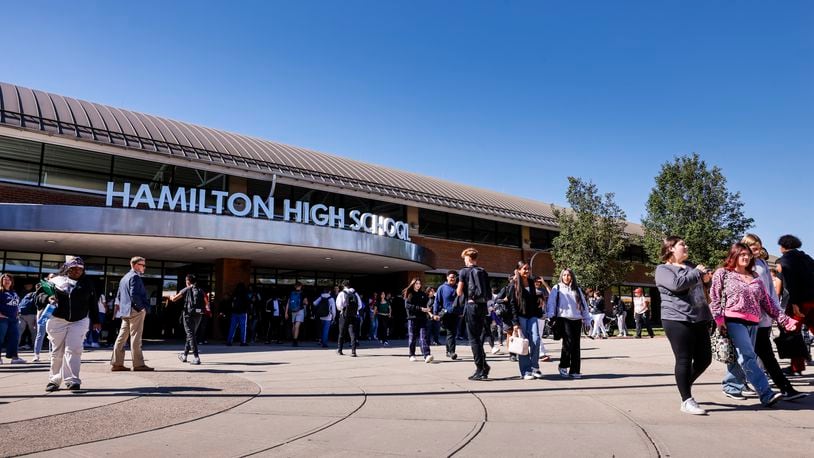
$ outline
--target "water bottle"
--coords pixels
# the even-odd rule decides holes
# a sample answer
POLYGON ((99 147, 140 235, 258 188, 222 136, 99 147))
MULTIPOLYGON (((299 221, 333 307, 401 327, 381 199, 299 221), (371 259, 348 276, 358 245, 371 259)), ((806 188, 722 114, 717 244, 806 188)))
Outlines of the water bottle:
POLYGON ((45 309, 43 311, 37 322, 38 326, 44 327, 46 323, 51 317, 57 306, 56 302, 49 302, 45 309))

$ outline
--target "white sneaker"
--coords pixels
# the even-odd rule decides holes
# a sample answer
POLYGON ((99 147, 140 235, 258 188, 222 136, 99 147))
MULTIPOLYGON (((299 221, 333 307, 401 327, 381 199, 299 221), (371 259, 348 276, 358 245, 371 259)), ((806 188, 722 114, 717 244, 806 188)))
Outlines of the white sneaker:
POLYGON ((410 356, 409 359, 410 362, 414 362, 418 360, 417 359, 415 356, 410 356))
POLYGON ((433 360, 434 359, 432 355, 428 355, 424 358, 424 362, 427 363, 431 363, 433 360))
POLYGON ((500 346, 496 346, 491 348, 491 354, 495 355, 499 353, 500 353, 500 346))
POLYGON ((180 362, 185 363, 187 362, 187 357, 182 353, 178 353, 177 356, 180 362))
POLYGON ((523 375, 523 380, 533 380, 535 377, 531 374, 533 373, 528 372, 523 375))
POLYGON ((580 373, 573 373, 575 374, 571 374, 571 377, 575 379, 580 379, 582 378, 582 374, 580 373))
POLYGON ((31 362, 39 362, 40 360, 40 358, 39 354, 35 354, 31 362))
POLYGON ((193 360, 191 362, 192 365, 199 365, 201 364, 200 359, 199 357, 193 357, 193 360))
POLYGON ((692 398, 689 398, 682 403, 680 408, 681 412, 687 413, 693 415, 705 415, 707 414, 706 410, 700 408, 696 401, 692 398))
POLYGON ((539 370, 535 370, 532 372, 532 376, 537 379, 541 379, 543 378, 543 374, 539 370))
POLYGON ((21 358, 17 357, 12 359, 11 359, 10 363, 13 364, 23 364, 27 361, 21 358))
POLYGON ((758 393, 750 388, 750 387, 747 386, 742 389, 741 394, 746 397, 757 397, 758 393))

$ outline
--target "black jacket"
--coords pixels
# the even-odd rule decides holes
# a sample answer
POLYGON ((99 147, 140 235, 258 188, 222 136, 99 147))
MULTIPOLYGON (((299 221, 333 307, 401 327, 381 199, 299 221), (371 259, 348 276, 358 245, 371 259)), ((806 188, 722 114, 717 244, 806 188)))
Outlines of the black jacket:
POLYGON ((426 307, 429 299, 426 293, 420 290, 409 293, 405 301, 405 306, 407 314, 407 318, 411 320, 422 321, 426 321, 428 317, 426 313, 421 310, 421 308, 426 307))
POLYGON ((520 301, 518 301, 513 282, 507 289, 506 294, 509 306, 505 315, 504 323, 511 312, 511 323, 506 324, 517 325, 520 317, 528 319, 533 318, 542 318, 543 312, 539 305, 538 298, 533 284, 527 290, 525 287, 521 289, 521 294, 520 301))
POLYGON ((778 261, 781 266, 784 283, 784 286, 789 294, 789 298, 788 303, 799 305, 805 302, 814 301, 814 259, 800 250, 794 249, 786 252, 778 261))
MULTIPOLYGON (((69 295, 57 290, 56 293, 57 303, 57 307, 52 316, 64 319, 70 322, 74 322, 82 320, 90 315, 91 322, 95 324, 98 323, 98 314, 88 312, 97 306, 98 299, 92 284, 84 274, 78 281, 76 285, 69 295)), ((41 310, 47 306, 48 302, 48 296, 45 292, 40 292, 37 297, 37 308, 41 310)))

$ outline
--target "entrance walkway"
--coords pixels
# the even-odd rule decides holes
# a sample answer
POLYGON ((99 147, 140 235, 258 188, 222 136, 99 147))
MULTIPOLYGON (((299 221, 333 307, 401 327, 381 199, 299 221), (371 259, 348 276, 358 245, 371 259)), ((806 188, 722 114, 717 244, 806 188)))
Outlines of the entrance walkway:
MULTIPOLYGON (((541 364, 544 380, 520 381, 517 366, 504 355, 489 358, 492 380, 472 383, 465 378, 475 369, 466 345, 458 346, 463 360, 446 360, 443 347, 433 347, 436 363, 409 362, 403 341, 388 347, 360 346, 358 359, 306 344, 298 348, 280 345, 240 347, 202 346, 202 366, 181 364, 174 355, 182 344, 146 346, 147 363, 157 368, 154 373, 108 372, 109 349, 84 353, 82 393, 44 393, 48 370, 45 364, 0 365, 0 456, 42 452, 41 456, 101 456, 133 452, 139 456, 444 456, 761 456, 810 456, 814 434, 814 396, 764 409, 756 400, 737 402, 721 395, 722 366, 715 362, 696 384, 695 397, 711 414, 701 418, 680 413, 672 372, 673 360, 666 339, 583 340, 583 380, 563 380, 556 373, 559 343, 545 341, 555 361, 541 364)), ((794 380, 801 391, 814 391, 811 375, 794 380)))

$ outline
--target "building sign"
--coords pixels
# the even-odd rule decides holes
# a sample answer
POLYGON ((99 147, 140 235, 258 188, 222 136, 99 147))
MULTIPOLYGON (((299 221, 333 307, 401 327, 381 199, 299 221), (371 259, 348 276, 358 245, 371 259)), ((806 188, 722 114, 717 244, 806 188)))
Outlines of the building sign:
POLYGON ((178 187, 174 191, 166 184, 156 191, 147 184, 140 184, 137 189, 129 182, 123 183, 121 191, 115 191, 115 182, 107 182, 106 206, 113 207, 115 198, 121 198, 121 208, 145 208, 156 210, 176 211, 222 215, 226 209, 232 216, 262 218, 337 228, 343 228, 410 241, 408 224, 389 217, 353 210, 349 212, 342 208, 320 204, 313 205, 305 201, 283 200, 282 215, 274 216, 274 197, 249 196, 243 193, 230 193, 225 191, 178 187), (215 205, 207 205, 207 199, 213 200, 215 205), (346 226, 346 214, 352 224, 346 226), (130 192, 135 189, 135 193, 130 192))

